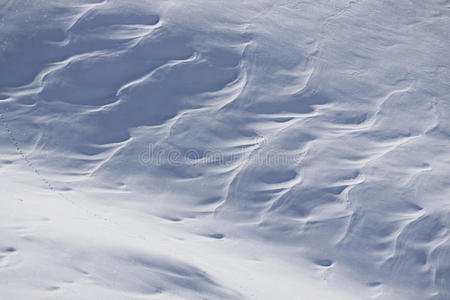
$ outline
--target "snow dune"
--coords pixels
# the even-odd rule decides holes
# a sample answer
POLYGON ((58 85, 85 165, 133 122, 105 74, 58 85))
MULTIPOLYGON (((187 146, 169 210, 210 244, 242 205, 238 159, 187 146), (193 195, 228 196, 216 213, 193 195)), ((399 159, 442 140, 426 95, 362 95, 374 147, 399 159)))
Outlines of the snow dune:
POLYGON ((450 299, 450 120, 449 1, 298 1, 294 0, 220 1, 4 1, 0 1, 0 230, 0 299, 265 299, 450 299))

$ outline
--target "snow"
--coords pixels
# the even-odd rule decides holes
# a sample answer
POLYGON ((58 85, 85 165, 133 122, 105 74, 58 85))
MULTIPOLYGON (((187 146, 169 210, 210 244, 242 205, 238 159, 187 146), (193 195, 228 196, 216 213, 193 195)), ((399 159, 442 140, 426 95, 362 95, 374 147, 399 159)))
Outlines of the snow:
POLYGON ((443 299, 450 299, 450 60, 449 1, 302 1, 298 0, 210 1, 202 0, 102 1, 2 1, 0 10, 0 299, 443 299))

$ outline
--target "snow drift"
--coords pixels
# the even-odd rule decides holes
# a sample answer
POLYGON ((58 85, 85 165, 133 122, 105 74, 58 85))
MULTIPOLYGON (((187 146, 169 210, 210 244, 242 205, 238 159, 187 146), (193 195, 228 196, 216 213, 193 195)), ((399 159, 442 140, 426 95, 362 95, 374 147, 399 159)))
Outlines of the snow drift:
POLYGON ((0 298, 11 299, 257 299, 446 299, 450 297, 450 120, 449 1, 273 1, 107 1, 0 1, 0 188, 0 298))

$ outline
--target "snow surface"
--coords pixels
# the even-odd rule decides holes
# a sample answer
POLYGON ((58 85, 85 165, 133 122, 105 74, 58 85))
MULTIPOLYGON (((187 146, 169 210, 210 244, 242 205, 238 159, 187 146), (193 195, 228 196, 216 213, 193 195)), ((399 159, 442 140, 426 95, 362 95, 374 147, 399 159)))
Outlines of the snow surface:
POLYGON ((53 1, 0 0, 0 299, 450 299, 450 2, 446 0, 415 1, 243 0, 53 1))

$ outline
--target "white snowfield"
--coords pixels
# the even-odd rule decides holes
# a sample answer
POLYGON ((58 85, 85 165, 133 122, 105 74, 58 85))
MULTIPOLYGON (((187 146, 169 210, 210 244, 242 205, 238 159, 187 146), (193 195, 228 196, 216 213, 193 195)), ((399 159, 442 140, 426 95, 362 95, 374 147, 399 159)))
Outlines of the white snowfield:
POLYGON ((450 0, 343 1, 316 0, 149 0, 143 1, 0 0, 0 300, 52 299, 364 299, 450 300, 450 0))

